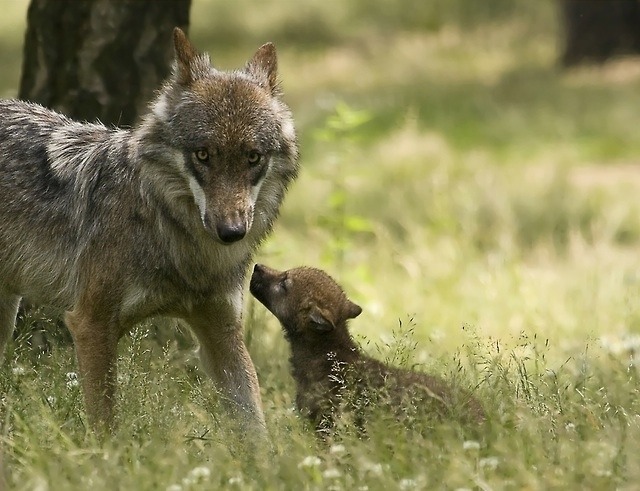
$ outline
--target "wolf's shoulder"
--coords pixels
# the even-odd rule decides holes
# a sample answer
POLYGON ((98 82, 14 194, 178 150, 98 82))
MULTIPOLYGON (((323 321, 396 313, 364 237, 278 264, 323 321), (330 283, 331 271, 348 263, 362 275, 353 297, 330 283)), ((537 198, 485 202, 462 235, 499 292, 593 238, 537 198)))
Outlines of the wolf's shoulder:
POLYGON ((0 99, 0 133, 4 133, 14 140, 28 140, 30 136, 45 146, 51 157, 55 158, 56 154, 81 154, 85 151, 95 151, 97 147, 108 147, 114 139, 116 144, 120 144, 122 139, 129 132, 115 128, 109 128, 99 122, 80 122, 72 119, 56 111, 32 102, 14 99, 0 99))
POLYGON ((18 155, 32 155, 32 159, 41 160, 57 179, 74 181, 81 177, 88 178, 87 173, 97 173, 101 166, 107 165, 110 155, 118 156, 114 160, 122 160, 127 152, 126 144, 128 131, 115 128, 108 128, 101 123, 78 122, 62 114, 35 103, 13 99, 0 99, 0 154, 4 154, 4 165, 8 166, 10 161, 18 161, 18 155))

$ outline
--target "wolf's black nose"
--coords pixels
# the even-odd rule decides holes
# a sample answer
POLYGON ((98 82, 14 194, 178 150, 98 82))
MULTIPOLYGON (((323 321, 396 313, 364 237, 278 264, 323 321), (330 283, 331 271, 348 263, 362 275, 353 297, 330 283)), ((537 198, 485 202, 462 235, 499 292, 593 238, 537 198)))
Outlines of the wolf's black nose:
POLYGON ((232 224, 218 225, 216 230, 219 238, 222 242, 229 244, 241 240, 246 234, 246 227, 242 222, 237 224, 232 224))

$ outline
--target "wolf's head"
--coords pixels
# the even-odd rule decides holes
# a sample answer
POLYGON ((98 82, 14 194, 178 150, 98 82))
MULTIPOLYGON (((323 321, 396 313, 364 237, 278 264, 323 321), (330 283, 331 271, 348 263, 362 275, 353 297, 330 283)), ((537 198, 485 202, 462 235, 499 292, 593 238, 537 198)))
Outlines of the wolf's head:
POLYGON ((339 340, 348 337, 346 322, 358 316, 362 311, 361 307, 349 300, 340 286, 325 272, 316 268, 302 267, 282 272, 256 263, 250 282, 250 290, 254 297, 278 318, 290 342, 312 346, 323 346, 333 338, 339 340))
POLYGON ((199 54, 181 30, 176 28, 174 32, 175 60, 173 75, 161 90, 150 115, 142 126, 147 128, 146 135, 155 134, 153 145, 146 144, 142 153, 157 164, 155 181, 160 173, 167 182, 161 183, 165 199, 172 201, 186 200, 199 216, 206 231, 220 243, 229 244, 241 240, 250 232, 255 220, 262 220, 262 229, 267 230, 275 217, 287 185, 297 174, 297 147, 295 131, 290 111, 279 98, 276 49, 271 43, 262 45, 242 69, 226 73, 213 68, 206 54, 199 54))

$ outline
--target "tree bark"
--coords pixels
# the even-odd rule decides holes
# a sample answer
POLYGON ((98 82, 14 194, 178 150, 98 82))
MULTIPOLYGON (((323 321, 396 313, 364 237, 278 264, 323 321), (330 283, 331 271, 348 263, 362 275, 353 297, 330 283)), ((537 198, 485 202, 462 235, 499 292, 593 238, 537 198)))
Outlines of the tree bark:
POLYGON ((593 62, 602 63, 615 56, 640 53, 640 0, 560 0, 561 13, 564 30, 564 49, 561 60, 564 67, 586 62, 593 62))
POLYGON ((19 93, 20 98, 36 102, 59 111, 75 119, 91 121, 97 119, 108 125, 130 126, 143 111, 154 91, 168 74, 173 56, 171 34, 174 27, 188 28, 190 0, 32 0, 28 10, 22 74, 19 93))

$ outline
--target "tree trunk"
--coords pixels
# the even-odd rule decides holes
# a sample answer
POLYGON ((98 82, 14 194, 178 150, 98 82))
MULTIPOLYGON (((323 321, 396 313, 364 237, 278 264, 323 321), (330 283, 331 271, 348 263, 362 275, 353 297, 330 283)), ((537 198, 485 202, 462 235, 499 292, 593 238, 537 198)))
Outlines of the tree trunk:
MULTIPOLYGON (((146 109, 146 104, 169 72, 173 58, 172 29, 177 26, 187 30, 191 0, 32 0, 28 9, 22 74, 19 91, 19 98, 36 102, 79 120, 93 121, 97 119, 107 125, 131 126, 146 109)), ((48 350, 50 343, 69 341, 70 336, 55 313, 45 308, 32 306, 26 298, 19 311, 16 335, 26 338, 35 353, 48 350), (59 329, 51 329, 56 323, 59 329)))
POLYGON ((564 51, 561 59, 562 65, 569 66, 584 62, 596 62, 601 63, 617 55, 634 54, 640 54, 640 0, 560 0, 560 4, 565 37, 564 42, 564 51))
POLYGON ((191 0, 32 0, 28 11, 22 75, 19 93, 19 98, 36 102, 59 111, 75 119, 91 121, 97 119, 108 125, 127 126, 132 125, 169 71, 173 55, 171 34, 174 27, 187 28, 191 0))

